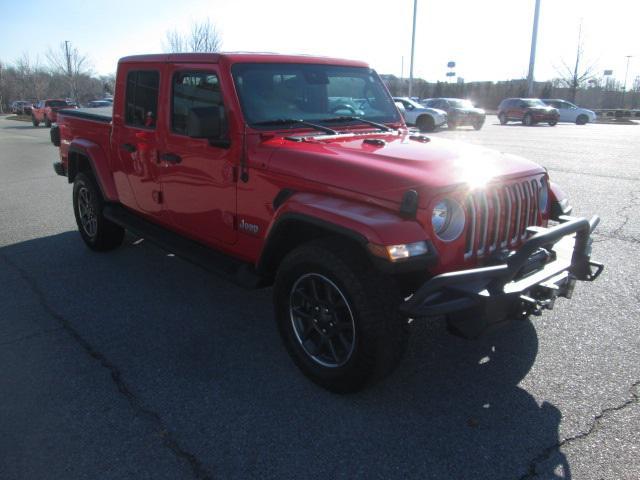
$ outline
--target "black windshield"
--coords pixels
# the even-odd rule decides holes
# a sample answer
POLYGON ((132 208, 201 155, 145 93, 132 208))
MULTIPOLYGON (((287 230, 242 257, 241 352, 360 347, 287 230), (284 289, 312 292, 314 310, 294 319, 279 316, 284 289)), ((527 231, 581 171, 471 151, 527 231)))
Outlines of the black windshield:
POLYGON ((334 119, 338 116, 355 117, 381 123, 395 123, 400 121, 396 107, 376 73, 368 68, 310 64, 263 64, 248 63, 233 65, 232 72, 245 118, 250 125, 260 124, 264 126, 279 119, 298 119, 316 123, 334 119))

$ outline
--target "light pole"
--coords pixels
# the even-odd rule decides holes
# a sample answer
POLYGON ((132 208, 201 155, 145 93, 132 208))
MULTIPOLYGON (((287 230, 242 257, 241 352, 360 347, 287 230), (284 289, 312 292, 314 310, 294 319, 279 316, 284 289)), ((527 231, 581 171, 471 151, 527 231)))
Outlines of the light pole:
POLYGON ((410 73, 408 91, 408 95, 410 99, 412 95, 413 74, 414 58, 415 37, 416 25, 417 1, 418 0, 414 0, 413 19, 412 41, 411 48, 410 69, 410 73))
POLYGON ((625 102, 625 96, 627 83, 629 66, 631 55, 627 55, 626 58, 627 58, 627 62, 626 66, 624 83, 622 95, 622 107, 624 110, 625 102))
POLYGON ((531 47, 530 53, 530 57, 529 68, 527 80, 527 86, 528 96, 533 96, 534 69, 535 63, 536 50, 537 38, 538 24, 540 5, 540 0, 536 0, 535 7, 533 27, 531 47))

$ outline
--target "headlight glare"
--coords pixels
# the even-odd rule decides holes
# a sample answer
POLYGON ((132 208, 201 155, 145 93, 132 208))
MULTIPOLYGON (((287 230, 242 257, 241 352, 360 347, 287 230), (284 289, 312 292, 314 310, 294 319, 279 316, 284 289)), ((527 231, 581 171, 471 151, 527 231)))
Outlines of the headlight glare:
POLYGON ((449 210, 450 210, 448 202, 445 199, 437 203, 432 212, 432 223, 435 234, 440 234, 447 226, 449 219, 450 214, 449 210))

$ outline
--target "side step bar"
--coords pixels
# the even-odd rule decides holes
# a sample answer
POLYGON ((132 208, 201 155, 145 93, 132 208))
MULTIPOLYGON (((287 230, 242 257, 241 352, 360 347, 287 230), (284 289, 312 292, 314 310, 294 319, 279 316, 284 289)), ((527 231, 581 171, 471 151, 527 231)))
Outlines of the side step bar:
POLYGON ((240 286, 252 289, 260 287, 263 279, 256 273, 253 265, 237 260, 178 234, 169 231, 133 213, 124 207, 116 204, 106 204, 102 212, 106 218, 135 234, 157 245, 161 248, 211 272, 227 279, 240 286))

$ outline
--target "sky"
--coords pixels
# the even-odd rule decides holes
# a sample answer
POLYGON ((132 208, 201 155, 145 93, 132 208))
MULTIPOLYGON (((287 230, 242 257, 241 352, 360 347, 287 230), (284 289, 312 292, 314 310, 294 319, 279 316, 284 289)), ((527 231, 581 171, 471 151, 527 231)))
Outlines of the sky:
MULTIPOLYGON (((209 18, 221 34, 223 51, 262 51, 311 54, 365 60, 381 74, 409 75, 413 0, 170 0, 54 0, 0 0, 0 60, 11 63, 24 54, 44 64, 47 50, 67 40, 89 57, 94 74, 114 73, 118 58, 129 55, 162 52, 166 32, 170 30, 187 31, 192 23, 209 18)), ((456 74, 468 81, 522 78, 527 75, 535 0, 418 0, 414 65, 414 76, 433 81, 446 79, 447 61, 456 61, 456 74)), ((640 72, 639 0, 541 0, 535 79, 542 81, 557 77, 563 62, 572 66, 575 61, 579 27, 582 23, 584 63, 601 76, 604 69, 612 69, 617 80, 624 80, 627 56, 631 54, 628 86, 640 72)))

